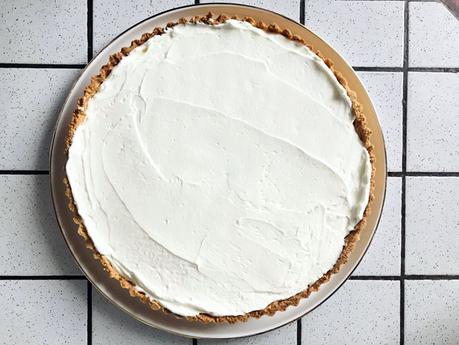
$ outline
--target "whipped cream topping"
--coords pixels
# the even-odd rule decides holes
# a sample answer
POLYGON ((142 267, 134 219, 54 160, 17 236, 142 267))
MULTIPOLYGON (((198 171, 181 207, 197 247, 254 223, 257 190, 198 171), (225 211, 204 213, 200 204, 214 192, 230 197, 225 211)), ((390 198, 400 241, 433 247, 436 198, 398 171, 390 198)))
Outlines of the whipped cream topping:
POLYGON ((206 313, 216 316, 237 315, 264 308, 273 301, 288 298, 305 289, 333 267, 343 249, 345 237, 361 219, 368 202, 371 170, 369 156, 354 128, 351 101, 328 67, 309 49, 280 35, 267 33, 244 22, 230 20, 221 25, 189 24, 176 26, 160 36, 155 36, 134 50, 117 65, 88 104, 85 121, 75 131, 66 169, 76 205, 96 249, 108 259, 119 272, 134 283, 136 287, 176 314, 188 316, 206 313))

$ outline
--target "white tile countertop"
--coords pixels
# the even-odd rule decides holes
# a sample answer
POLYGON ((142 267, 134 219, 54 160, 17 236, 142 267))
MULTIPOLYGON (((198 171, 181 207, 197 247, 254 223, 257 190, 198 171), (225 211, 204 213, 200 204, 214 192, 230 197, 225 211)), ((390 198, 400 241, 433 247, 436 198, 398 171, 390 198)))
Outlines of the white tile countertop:
POLYGON ((261 344, 274 345, 313 344, 459 344, 459 21, 441 3, 433 1, 269 0, 236 1, 270 9, 304 23, 328 41, 355 67, 374 101, 384 132, 387 146, 389 174, 386 202, 381 223, 368 253, 350 280, 322 306, 300 320, 275 331, 245 339, 221 341, 192 340, 167 334, 141 324, 114 307, 93 289, 75 265, 58 230, 51 204, 48 182, 48 152, 52 130, 65 95, 88 60, 115 36, 140 20, 173 7, 192 4, 194 0, 138 0, 120 1, 98 0, 75 1, 69 0, 4 0, 0 6, 0 335, 0 344, 201 344, 261 344))

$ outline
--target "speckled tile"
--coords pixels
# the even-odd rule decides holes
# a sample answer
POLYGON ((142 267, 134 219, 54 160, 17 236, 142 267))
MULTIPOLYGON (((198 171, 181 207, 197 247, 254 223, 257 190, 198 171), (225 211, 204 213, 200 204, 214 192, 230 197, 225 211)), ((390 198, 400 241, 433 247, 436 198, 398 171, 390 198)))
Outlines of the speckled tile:
POLYGON ((402 73, 380 72, 358 72, 359 77, 361 78, 374 104, 382 127, 386 145, 387 152, 388 168, 389 171, 402 171, 402 104, 402 90, 403 78, 402 73))
POLYGON ((459 274, 459 252, 458 248, 459 238, 459 177, 407 177, 406 186, 406 274, 459 274))
POLYGON ((58 228, 55 218, 50 196, 48 175, 1 175, 0 180, 0 231, 1 235, 0 246, 0 275, 47 275, 70 274, 82 274, 76 266, 58 228))
POLYGON ((401 178, 397 177, 389 177, 387 187, 384 208, 378 228, 368 251, 365 255, 361 263, 353 274, 355 275, 400 275, 400 269, 401 235, 401 178))
POLYGON ((76 345, 86 344, 87 332, 87 325, 86 281, 34 281, 23 280, 19 281, 0 281, 0 307, 1 311, 0 324, 0 344, 36 344, 59 345, 63 344, 76 345))
POLYGON ((296 345, 297 343, 296 322, 293 322, 285 326, 267 333, 247 338, 238 339, 222 340, 199 340, 198 343, 200 345, 264 345, 268 344, 283 345, 296 345))
POLYGON ((3 121, 0 130, 0 169, 12 170, 43 169, 48 169, 48 152, 52 133, 59 111, 70 88, 78 74, 80 70, 50 69, 24 69, 0 69, 0 117, 3 121))
POLYGON ((101 295, 93 287, 93 300, 92 343, 95 345, 125 345, 129 339, 128 344, 145 345, 191 345, 191 340, 187 338, 175 336, 155 329, 139 322, 115 306, 101 295))
POLYGON ((459 108, 458 103, 459 73, 429 73, 413 72, 408 74, 407 155, 407 171, 459 171, 459 108))
POLYGON ((458 344, 459 336, 459 281, 455 280, 445 281, 405 281, 405 345, 458 344))
POLYGON ((409 23, 409 66, 414 67, 459 67, 459 22, 454 16, 443 4, 434 2, 411 2, 409 5, 409 12, 410 16, 409 23))
POLYGON ((133 25, 151 16, 169 9, 181 6, 194 4, 193 0, 138 0, 119 1, 103 0, 94 0, 93 45, 94 53, 98 52, 113 39, 121 33, 133 25))
POLYGON ((2 48, 0 52, 0 63, 53 63, 78 64, 87 62, 87 7, 85 1, 60 0, 56 1, 47 0, 43 1, 19 0, 15 1, 3 1, 0 7, 0 44, 2 48))
MULTIPOLYGON (((277 12, 290 18, 296 21, 299 21, 300 4, 300 0, 228 0, 224 2, 230 3, 243 4, 260 7, 273 11, 277 12)), ((210 0, 201 0, 201 3, 216 2, 222 2, 217 0, 214 1, 210 0)))
POLYGON ((369 345, 375 344, 382 345, 386 344, 391 345, 399 343, 399 295, 400 289, 398 281, 347 281, 330 299, 302 319, 302 343, 318 345, 340 344, 369 345))
POLYGON ((403 63, 403 11, 404 3, 397 1, 343 1, 321 0, 311 0, 305 2, 305 24, 327 41, 354 66, 396 66, 401 67, 403 63))

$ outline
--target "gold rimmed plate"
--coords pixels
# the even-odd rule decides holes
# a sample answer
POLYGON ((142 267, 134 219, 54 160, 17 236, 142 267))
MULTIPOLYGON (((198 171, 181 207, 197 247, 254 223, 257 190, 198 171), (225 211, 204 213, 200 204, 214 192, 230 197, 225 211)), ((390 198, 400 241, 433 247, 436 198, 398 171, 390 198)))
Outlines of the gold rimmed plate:
POLYGON ((263 9, 242 5, 218 4, 205 4, 197 6, 191 6, 174 9, 149 18, 135 25, 116 38, 97 55, 82 72, 69 94, 57 121, 50 151, 50 178, 53 201, 57 219, 64 238, 73 256, 86 276, 97 289, 108 299, 133 317, 149 325, 172 333, 190 337, 203 338, 227 338, 248 336, 265 332, 282 326, 303 316, 321 304, 337 290, 347 279, 359 263, 367 250, 378 224, 384 200, 386 185, 386 157, 383 137, 376 113, 368 94, 356 74, 349 65, 334 49, 318 36, 300 24, 279 14, 263 9), (110 55, 129 45, 131 41, 138 38, 145 32, 151 32, 154 27, 164 27, 168 22, 175 21, 181 17, 203 16, 209 12, 216 14, 236 15, 240 17, 249 16, 267 23, 277 23, 282 29, 289 29, 303 38, 317 50, 321 51, 323 55, 333 61, 337 70, 341 72, 347 80, 350 88, 356 92, 358 101, 363 105, 369 128, 373 131, 372 142, 375 146, 376 166, 374 200, 371 214, 348 261, 318 292, 312 293, 310 297, 303 299, 297 307, 292 307, 271 317, 265 316, 259 319, 250 318, 246 323, 228 324, 204 324, 183 320, 159 311, 153 311, 149 306, 130 296, 127 290, 121 288, 117 280, 111 279, 103 269, 99 262, 94 259, 90 250, 86 248, 83 238, 77 234, 77 226, 73 222, 65 191, 64 179, 67 157, 64 151, 67 129, 78 98, 82 95, 84 88, 89 84, 91 76, 96 75, 102 65, 106 63, 110 55))

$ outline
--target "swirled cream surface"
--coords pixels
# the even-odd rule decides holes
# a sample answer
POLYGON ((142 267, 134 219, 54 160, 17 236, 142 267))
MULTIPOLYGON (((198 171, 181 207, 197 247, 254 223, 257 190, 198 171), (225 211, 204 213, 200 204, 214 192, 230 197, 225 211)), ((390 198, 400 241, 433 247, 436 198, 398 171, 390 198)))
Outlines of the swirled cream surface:
POLYGON ((217 316, 236 315, 264 308, 273 301, 287 298, 303 290, 334 266, 343 248, 345 237, 361 219, 369 197, 371 167, 368 154, 354 129, 350 98, 323 61, 305 47, 276 34, 270 34, 239 21, 231 20, 218 26, 198 24, 179 25, 137 47, 116 66, 89 103, 84 121, 75 131, 66 169, 78 211, 97 250, 142 291, 176 314, 188 316, 205 313, 217 316))

